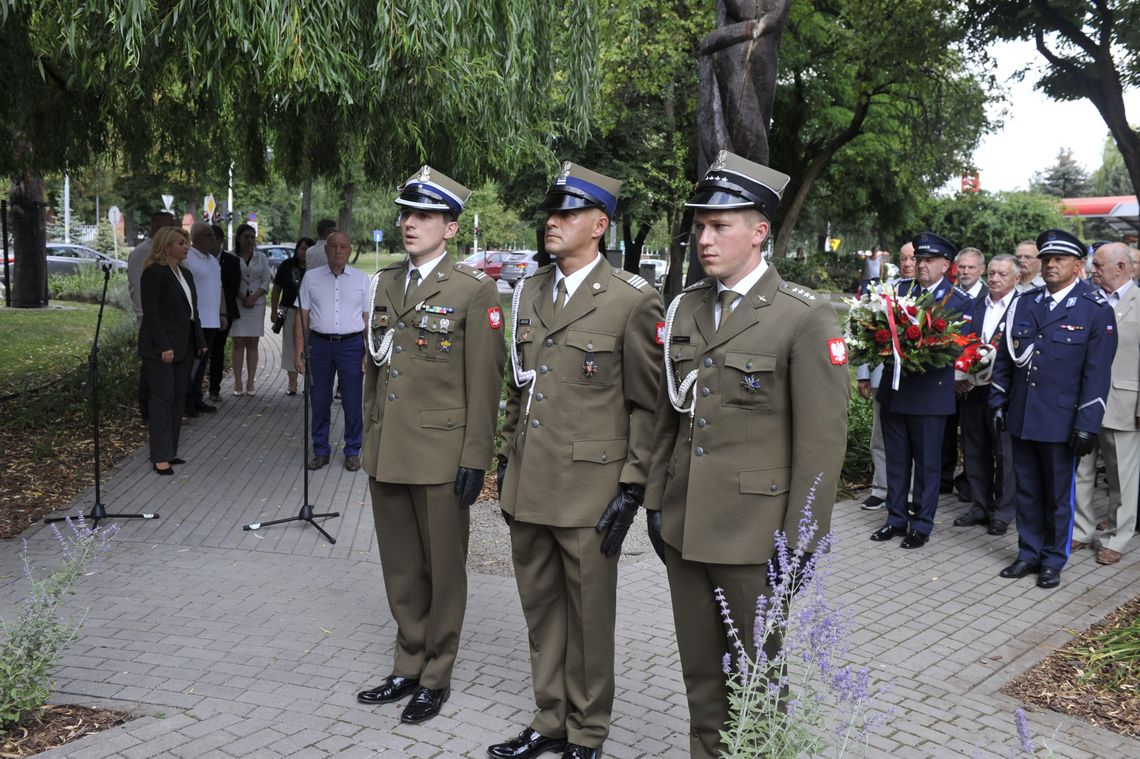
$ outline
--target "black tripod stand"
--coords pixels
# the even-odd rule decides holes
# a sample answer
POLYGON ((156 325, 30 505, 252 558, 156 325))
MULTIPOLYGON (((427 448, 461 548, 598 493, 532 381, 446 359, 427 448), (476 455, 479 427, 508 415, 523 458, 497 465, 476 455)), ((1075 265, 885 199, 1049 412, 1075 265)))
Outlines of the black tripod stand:
MULTIPOLYGON (((114 514, 107 513, 101 499, 100 417, 99 412, 98 361, 99 340, 111 268, 109 264, 103 264, 104 279, 94 339, 89 353, 87 387, 91 394, 94 441, 94 461, 95 503, 85 518, 92 521, 92 527, 97 527, 100 520, 111 519, 158 519, 158 513, 114 514)), ((64 521, 68 517, 48 517, 43 522, 50 523, 64 521)))
POLYGON ((319 524, 313 520, 320 518, 335 518, 340 516, 339 512, 325 513, 314 513, 313 507, 309 502, 309 489, 308 468, 306 459, 310 434, 309 428, 310 412, 310 406, 309 379, 311 370, 307 346, 304 352, 305 368, 304 381, 302 392, 304 400, 304 434, 302 442, 303 504, 297 516, 250 524, 243 527, 244 531, 258 530, 263 527, 298 521, 305 522, 314 527, 332 544, 336 543, 335 539, 319 524))

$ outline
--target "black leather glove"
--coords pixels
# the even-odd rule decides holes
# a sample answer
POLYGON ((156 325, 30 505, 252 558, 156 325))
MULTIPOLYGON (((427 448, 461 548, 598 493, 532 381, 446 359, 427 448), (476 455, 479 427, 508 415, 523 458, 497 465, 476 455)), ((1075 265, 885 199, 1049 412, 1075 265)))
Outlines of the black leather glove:
POLYGON ((1005 412, 1003 408, 997 408, 992 413, 991 417, 992 429, 996 437, 1000 437, 1002 432, 1005 432, 1007 427, 1006 423, 1005 412))
POLYGON ((508 460, 506 456, 499 454, 497 457, 498 463, 496 473, 496 478, 497 496, 501 501, 503 484, 506 471, 507 470, 508 460))
POLYGON ((644 500, 644 486, 622 484, 618 493, 611 501, 596 526, 597 533, 607 532, 601 546, 601 552, 609 558, 620 554, 621 545, 633 522, 637 510, 644 500))
POLYGON ((501 514, 507 526, 510 527, 513 521, 511 516, 506 511, 501 509, 501 514))
POLYGON ((461 509, 467 509, 474 503, 482 489, 485 476, 485 472, 481 470, 468 468, 460 466, 457 473, 454 488, 455 494, 459 496, 459 505, 461 509))
POLYGON ((647 510, 647 527, 648 535, 655 552, 659 557, 664 564, 665 562, 665 555, 664 542, 661 533, 661 510, 647 510))
MULTIPOLYGON (((792 596, 798 594, 802 589, 806 579, 804 575, 806 566, 813 556, 812 552, 804 552, 798 560, 796 569, 793 575, 790 579, 790 585, 789 590, 792 596)), ((779 583, 783 570, 777 551, 769 562, 770 584, 774 585, 779 583)))
POLYGON ((1074 430, 1071 435, 1070 440, 1070 444, 1076 457, 1080 458, 1090 454, 1095 450, 1096 444, 1096 436, 1088 432, 1078 430, 1074 430))

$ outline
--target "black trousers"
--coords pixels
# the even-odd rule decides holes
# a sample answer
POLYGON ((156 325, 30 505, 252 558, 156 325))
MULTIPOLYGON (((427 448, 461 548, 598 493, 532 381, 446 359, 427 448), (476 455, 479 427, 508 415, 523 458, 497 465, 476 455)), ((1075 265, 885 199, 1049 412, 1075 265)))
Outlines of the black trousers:
POLYGON ((208 386, 210 395, 220 395, 221 383, 224 373, 224 366, 227 340, 230 330, 230 326, 216 330, 213 339, 210 343, 209 364, 208 370, 209 376, 208 386))
MULTIPOLYGON (((211 361, 211 355, 195 358, 186 396, 187 408, 203 400, 203 391, 202 384, 208 365, 211 361)), ((219 330, 215 328, 203 328, 202 330, 207 348, 212 351, 213 342, 215 335, 219 330)))
POLYGON ((165 363, 158 358, 143 358, 143 364, 149 385, 149 424, 150 460, 155 463, 169 461, 178 456, 178 445, 187 387, 194 359, 192 350, 188 350, 184 358, 180 361, 165 363))
POLYGON ((989 386, 981 386, 972 389, 959 403, 960 418, 964 442, 965 470, 970 484, 971 512, 975 517, 1001 521, 1007 525, 1013 523, 1016 512, 1015 480, 1012 457, 1012 439, 1007 431, 997 437, 992 427, 988 406, 989 386))

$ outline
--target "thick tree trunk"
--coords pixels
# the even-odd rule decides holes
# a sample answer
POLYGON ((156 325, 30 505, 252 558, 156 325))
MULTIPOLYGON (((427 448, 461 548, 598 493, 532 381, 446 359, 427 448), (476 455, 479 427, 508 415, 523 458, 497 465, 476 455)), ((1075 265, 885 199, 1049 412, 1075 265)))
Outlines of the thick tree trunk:
POLYGON ((341 196, 341 206, 339 210, 337 224, 337 229, 351 239, 351 231, 353 216, 353 206, 355 190, 355 184, 352 180, 344 183, 341 196))
POLYGON ((623 217, 622 231, 625 248, 623 263, 624 270, 635 274, 639 273, 639 268, 642 248, 645 240, 653 225, 643 223, 639 225, 637 235, 633 234, 631 219, 623 217))
POLYGON ((540 226, 536 231, 536 248, 537 252, 536 261, 539 267, 545 266, 551 263, 551 259, 545 248, 544 239, 545 241, 545 230, 544 226, 540 226))
POLYGON ((312 238, 311 229, 311 209, 312 179, 308 175, 303 182, 302 189, 300 224, 299 238, 304 237, 312 238))
POLYGON ((127 205, 123 211, 122 222, 123 220, 123 242, 126 247, 134 247, 137 241, 135 216, 137 212, 137 208, 132 205, 127 205))
POLYGON ((14 265, 12 275, 12 306, 18 308, 38 308, 48 305, 47 288, 45 202, 43 177, 29 172, 14 178, 9 197, 11 230, 14 244, 14 265))

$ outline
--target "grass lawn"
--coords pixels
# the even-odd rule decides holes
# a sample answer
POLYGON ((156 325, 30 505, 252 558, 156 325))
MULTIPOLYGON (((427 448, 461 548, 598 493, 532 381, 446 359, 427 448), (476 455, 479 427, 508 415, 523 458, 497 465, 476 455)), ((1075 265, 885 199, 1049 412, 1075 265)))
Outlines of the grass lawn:
MULTIPOLYGON (((42 309, 22 309, 0 308, 0 334, 4 334, 4 340, 0 342, 0 397, 43 385, 72 371, 83 371, 94 334, 98 311, 98 305, 70 303, 42 309)), ((107 308, 104 317, 104 330, 130 317, 119 309, 107 308)))

